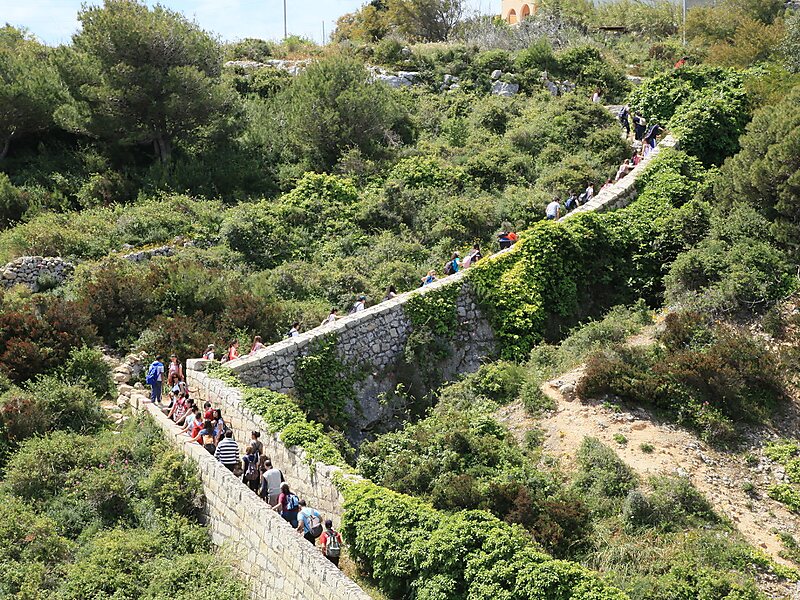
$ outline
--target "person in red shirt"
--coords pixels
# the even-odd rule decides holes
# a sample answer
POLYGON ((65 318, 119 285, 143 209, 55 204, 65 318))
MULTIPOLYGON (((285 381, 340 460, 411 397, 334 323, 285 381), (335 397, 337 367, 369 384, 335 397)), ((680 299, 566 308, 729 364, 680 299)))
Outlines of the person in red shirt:
POLYGON ((675 63, 674 67, 675 69, 679 69, 686 65, 688 60, 689 60, 689 57, 685 56, 675 63))
POLYGON ((326 558, 334 564, 338 566, 341 553, 341 549, 343 545, 341 534, 333 529, 333 525, 332 520, 328 519, 325 522, 325 529, 320 538, 320 543, 321 549, 326 558))

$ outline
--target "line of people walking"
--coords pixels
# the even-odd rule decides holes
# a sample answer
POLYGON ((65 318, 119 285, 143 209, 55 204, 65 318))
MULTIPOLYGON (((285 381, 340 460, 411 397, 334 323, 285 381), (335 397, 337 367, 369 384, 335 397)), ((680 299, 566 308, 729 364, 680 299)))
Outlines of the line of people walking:
MULTIPOLYGON (((198 402, 191 398, 181 371, 174 369, 175 377, 170 376, 169 383, 175 382, 175 387, 170 389, 170 403, 165 406, 161 399, 161 379, 153 379, 151 384, 151 399, 180 428, 180 432, 193 442, 201 445, 249 488, 261 498, 302 536, 321 551, 327 559, 338 566, 343 546, 342 535, 334 529, 332 519, 323 519, 323 515, 292 491, 283 473, 266 454, 260 432, 252 431, 244 453, 240 455, 239 445, 234 437, 234 433, 225 420, 221 409, 207 401, 200 407, 198 402), (182 389, 178 385, 179 381, 184 383, 182 389)), ((164 373, 164 366, 160 356, 148 367, 148 377, 164 373)))

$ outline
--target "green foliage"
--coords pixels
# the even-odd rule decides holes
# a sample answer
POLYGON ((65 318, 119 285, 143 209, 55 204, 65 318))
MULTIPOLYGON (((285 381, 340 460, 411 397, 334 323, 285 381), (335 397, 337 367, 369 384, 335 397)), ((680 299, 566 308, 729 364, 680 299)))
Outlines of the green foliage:
POLYGON ((168 447, 158 426, 146 417, 129 419, 120 431, 107 430, 92 437, 61 431, 26 441, 13 456, 6 469, 6 488, 0 495, 0 592, 22 598, 42 598, 49 596, 80 599, 90 597, 161 598, 166 591, 179 598, 197 597, 199 584, 201 598, 241 598, 243 586, 231 576, 228 564, 209 554, 210 540, 206 530, 197 523, 202 488, 194 465, 168 447), (206 566, 187 580, 185 568, 206 566))
POLYGON ((750 117, 750 106, 744 88, 744 77, 740 72, 719 68, 686 66, 650 79, 632 93, 629 100, 631 106, 642 112, 649 122, 665 125, 680 139, 682 149, 689 154, 697 157, 706 165, 721 163, 725 158, 736 153, 739 148, 739 139, 750 117))
POLYGON ((754 116, 746 134, 741 138, 742 152, 726 161, 716 182, 715 193, 727 207, 737 202, 746 203, 758 210, 771 224, 770 228, 776 239, 794 254, 800 239, 800 230, 797 226, 797 187, 796 174, 800 165, 800 154, 792 141, 800 128, 800 119, 795 108, 800 97, 800 88, 795 88, 779 103, 761 108, 754 116))
MULTIPOLYGON (((54 51, 39 43, 25 32, 6 24, 0 31, 0 162, 6 157, 12 142, 53 127, 53 113, 60 104, 66 102, 67 97, 61 83, 53 58, 54 51)), ((8 213, 8 199, 3 199, 0 187, 0 224, 10 217, 14 217, 14 212, 8 213)))
POLYGON ((0 313, 0 370, 17 384, 26 381, 41 373, 54 370, 64 364, 73 348, 79 348, 97 341, 97 332, 92 324, 87 303, 50 296, 38 295, 14 300, 11 294, 0 295, 2 306, 0 313))
POLYGON ((63 67, 73 92, 79 99, 78 108, 70 114, 60 114, 61 119, 76 129, 91 132, 113 143, 153 145, 160 161, 170 162, 174 143, 192 144, 230 133, 238 105, 237 99, 230 89, 220 82, 221 50, 214 39, 180 14, 160 6, 150 9, 142 3, 117 0, 108 0, 103 7, 84 7, 78 15, 82 28, 73 38, 74 50, 67 49, 63 67))
POLYGON ((636 485, 637 478, 634 472, 618 457, 614 451, 595 438, 585 437, 578 450, 576 457, 578 465, 578 471, 575 477, 574 485, 587 499, 591 498, 596 501, 625 497, 636 485))
POLYGON ((653 492, 646 494, 639 489, 629 491, 623 506, 622 517, 626 525, 634 530, 642 528, 657 528, 663 531, 675 531, 698 525, 712 524, 719 521, 708 501, 697 491, 687 479, 679 477, 665 476, 652 478, 649 482, 653 492))
POLYGON ((333 333, 316 342, 316 346, 312 347, 308 354, 297 360, 294 380, 298 404, 308 417, 328 427, 343 429, 349 422, 348 409, 352 410, 356 402, 355 392, 353 386, 359 378, 353 367, 346 365, 339 356, 337 348, 337 338, 333 333))
POLYGON ((793 512, 800 514, 800 491, 798 491, 796 487, 783 483, 781 484, 774 484, 769 487, 768 492, 769 497, 785 505, 793 512))
MULTIPOLYGON (((242 388, 243 404, 261 416, 268 425, 270 433, 279 433, 283 442, 288 446, 298 446, 304 449, 309 460, 321 462, 325 464, 346 467, 346 463, 336 444, 324 431, 321 424, 308 420, 302 409, 288 396, 262 388, 242 388)), ((227 385, 234 387, 243 387, 240 381, 227 369, 221 366, 212 365, 208 375, 222 380, 227 385)))
POLYGON ((500 597, 510 600, 526 598, 557 598, 623 600, 627 596, 619 590, 606 585, 575 563, 555 560, 538 551, 519 527, 507 525, 482 511, 463 511, 446 517, 426 503, 367 484, 344 484, 345 514, 342 530, 348 541, 351 556, 388 596, 427 599, 448 597, 457 600, 471 598, 483 600, 500 597))
POLYGON ((357 147, 366 158, 377 157, 386 152, 387 141, 404 131, 405 110, 397 100, 393 91, 387 87, 371 84, 367 71, 361 63, 344 56, 326 58, 311 64, 279 98, 285 108, 288 140, 295 153, 313 167, 324 171, 333 167, 346 150, 357 147))
POLYGON ((105 423, 106 418, 93 391, 84 387, 83 381, 78 381, 74 384, 69 384, 54 376, 41 376, 25 384, 24 388, 13 388, 0 395, 0 430, 5 441, 13 447, 31 437, 57 430, 66 430, 78 433, 88 433, 96 430, 105 423))
POLYGON ((63 375, 66 380, 87 386, 98 398, 104 398, 114 393, 115 389, 111 374, 111 368, 100 350, 85 346, 81 348, 73 348, 63 368, 63 375))
POLYGON ((683 162, 670 158, 670 153, 663 153, 651 163, 649 177, 641 188, 639 198, 627 208, 604 214, 586 214, 561 223, 541 222, 525 233, 512 251, 495 260, 484 261, 471 270, 468 276, 500 342, 503 357, 513 358, 528 352, 544 339, 561 337, 561 331, 582 316, 592 315, 615 303, 632 302, 636 297, 658 298, 664 268, 682 251, 691 245, 703 231, 697 231, 697 211, 691 208, 687 218, 673 207, 683 202, 697 184, 681 173, 683 162), (673 185, 663 185, 669 177, 673 185))
POLYGON ((728 207, 715 208, 711 218, 711 227, 708 237, 679 257, 671 267, 665 279, 666 296, 669 301, 698 309, 726 313, 742 309, 761 310, 770 306, 793 290, 796 284, 791 274, 787 257, 777 248, 771 235, 769 222, 753 208, 737 201, 728 207))
POLYGON ((667 411, 681 422, 700 431, 701 436, 711 443, 724 444, 733 441, 737 422, 767 422, 785 396, 783 375, 773 351, 757 339, 742 331, 733 330, 723 325, 709 325, 703 315, 692 313, 671 313, 666 319, 666 331, 660 336, 661 344, 651 348, 618 347, 614 350, 595 354, 589 360, 584 374, 576 392, 585 399, 610 393, 632 402, 648 404, 667 411))

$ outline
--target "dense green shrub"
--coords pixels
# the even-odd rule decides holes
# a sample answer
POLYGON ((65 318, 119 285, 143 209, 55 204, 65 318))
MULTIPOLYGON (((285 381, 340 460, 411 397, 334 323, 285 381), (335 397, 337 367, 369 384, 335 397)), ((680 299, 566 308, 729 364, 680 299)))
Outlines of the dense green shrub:
POLYGON ((98 399, 91 389, 87 389, 80 380, 73 384, 66 383, 54 376, 40 376, 34 380, 28 382, 23 389, 13 388, 0 395, 0 430, 4 439, 13 446, 18 444, 31 437, 44 434, 56 430, 68 430, 77 433, 87 433, 97 430, 105 421, 105 415, 100 407, 98 399))
POLYGON ((795 108, 800 97, 800 88, 795 87, 780 103, 764 107, 757 111, 741 140, 742 149, 740 153, 726 161, 715 183, 715 193, 725 207, 741 202, 749 204, 760 212, 771 224, 770 228, 776 238, 795 256, 800 238, 797 215, 798 207, 796 174, 800 165, 800 153, 792 142, 800 127, 800 119, 795 108))
POLYGON ((668 412, 687 425, 699 430, 703 438, 711 442, 722 444, 733 441, 735 424, 742 422, 767 422, 785 396, 783 375, 774 352, 757 339, 742 331, 737 331, 722 325, 706 325, 703 315, 672 313, 666 318, 666 331, 661 335, 662 345, 651 348, 621 348, 596 354, 589 359, 583 379, 579 383, 577 393, 584 397, 595 397, 607 393, 615 394, 628 401, 652 405, 668 412))
POLYGON ((650 164, 648 177, 638 199, 627 208, 604 214, 585 214, 562 223, 540 222, 524 234, 513 251, 498 259, 481 263, 469 271, 469 278, 500 342, 503 357, 513 358, 527 352, 543 339, 563 337, 564 324, 572 325, 580 318, 595 314, 616 303, 634 301, 638 296, 653 300, 659 296, 664 268, 682 251, 695 242, 702 232, 697 230, 698 212, 692 207, 686 218, 673 207, 683 202, 697 184, 682 173, 686 168, 683 161, 672 158, 670 153, 663 153, 650 164))
POLYGON ((582 442, 576 456, 578 469, 573 485, 586 497, 598 501, 611 498, 623 498, 636 486, 637 478, 633 470, 617 456, 613 450, 595 438, 585 437, 582 442))
POLYGON ((86 346, 82 348, 74 348, 65 362, 62 373, 66 380, 85 385, 99 398, 110 396, 115 390, 113 381, 111 377, 111 367, 100 350, 86 346))
POLYGON ((507 525, 482 511, 465 511, 446 517, 426 503, 368 484, 345 484, 345 514, 342 530, 348 540, 351 556, 388 595, 424 599, 448 597, 457 600, 469 598, 484 600, 501 596, 510 600, 526 598, 548 599, 555 598, 622 600, 628 596, 602 583, 576 563, 554 560, 537 550, 519 527, 507 525))
POLYGON ((685 478, 665 476, 652 478, 649 483, 653 490, 649 495, 638 489, 629 491, 623 506, 622 517, 628 527, 634 529, 651 527, 666 531, 673 531, 687 528, 694 524, 716 523, 718 519, 708 501, 685 478))

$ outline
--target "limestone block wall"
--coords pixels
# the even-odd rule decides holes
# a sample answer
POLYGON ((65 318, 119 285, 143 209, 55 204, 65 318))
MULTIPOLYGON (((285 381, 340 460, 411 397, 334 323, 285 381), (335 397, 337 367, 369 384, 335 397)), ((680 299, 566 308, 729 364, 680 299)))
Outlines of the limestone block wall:
POLYGON ((59 257, 23 256, 8 263, 0 269, 0 282, 5 288, 20 284, 26 285, 34 291, 38 291, 40 278, 44 276, 52 278, 56 283, 60 284, 73 274, 74 268, 73 264, 59 257))
POLYGON ((276 343, 254 354, 225 364, 247 385, 267 388, 278 392, 290 394, 294 391, 297 360, 311 353, 320 339, 327 335, 336 335, 338 353, 345 364, 352 366, 366 374, 354 387, 357 406, 347 408, 353 424, 347 435, 355 442, 360 441, 368 430, 376 426, 385 425, 393 418, 392 408, 379 401, 381 394, 393 392, 400 380, 398 369, 408 338, 412 331, 412 324, 405 312, 404 305, 414 294, 428 294, 444 286, 461 285, 456 301, 458 324, 451 340, 451 354, 439 366, 443 380, 453 379, 459 373, 476 371, 483 360, 494 353, 495 341, 493 331, 478 307, 470 285, 464 279, 461 273, 420 289, 399 295, 394 299, 382 302, 359 313, 346 316, 329 325, 318 327, 299 336, 276 343))
POLYGON ((678 148, 678 140, 670 136, 666 136, 650 154, 645 158, 625 177, 596 194, 594 198, 590 201, 564 216, 562 220, 567 219, 586 212, 605 212, 625 207, 637 197, 636 181, 649 164, 660 152, 664 148, 678 148))
MULTIPOLYGON (((186 371, 187 383, 197 399, 210 402, 221 409, 224 418, 234 432, 234 436, 243 452, 250 439, 250 433, 258 430, 261 434, 260 439, 264 445, 266 456, 270 457, 273 465, 282 470, 286 479, 293 491, 315 508, 338 523, 343 513, 343 498, 334 482, 334 477, 342 472, 340 468, 317 462, 311 462, 302 448, 285 446, 277 434, 268 433, 269 429, 265 421, 242 404, 241 391, 209 376, 202 370, 209 361, 189 360, 186 371)), ((350 477, 355 476, 341 474, 350 477)))
POLYGON ((282 600, 370 600, 369 596, 356 584, 325 558, 320 551, 300 536, 280 516, 201 446, 188 440, 161 410, 146 401, 146 392, 121 383, 120 392, 136 410, 147 412, 161 428, 166 438, 179 450, 197 464, 206 500, 205 511, 214 546, 222 548, 241 577, 250 585, 250 599, 259 600, 266 598, 282 600))

